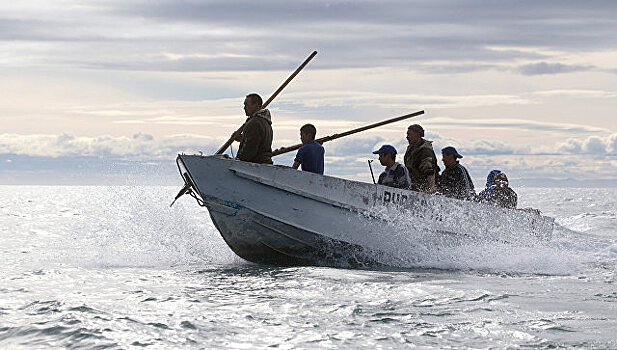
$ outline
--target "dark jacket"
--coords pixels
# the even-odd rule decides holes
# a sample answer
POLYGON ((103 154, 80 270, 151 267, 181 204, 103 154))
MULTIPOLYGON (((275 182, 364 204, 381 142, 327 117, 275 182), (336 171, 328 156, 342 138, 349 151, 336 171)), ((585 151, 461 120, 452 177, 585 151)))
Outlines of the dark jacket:
POLYGON ((481 201, 486 202, 492 203, 498 206, 511 209, 515 209, 517 205, 517 195, 514 190, 509 187, 498 188, 493 185, 493 186, 484 190, 480 192, 479 197, 481 201))
POLYGON ((236 159, 248 162, 259 163, 272 164, 272 151, 271 146, 273 137, 273 133, 271 125, 271 118, 269 110, 262 109, 250 116, 245 123, 242 134, 242 137, 236 159))
POLYGON ((426 179, 430 175, 437 175, 440 169, 437 163, 437 159, 432 147, 432 141, 422 140, 422 143, 416 147, 408 146, 404 158, 404 162, 409 172, 411 183, 411 190, 424 191, 428 190, 428 183, 426 179))
POLYGON ((476 197, 474 186, 471 178, 466 168, 460 165, 457 161, 456 165, 446 168, 441 174, 438 187, 440 192, 446 196, 461 199, 472 200, 476 197))
POLYGON ((409 175, 406 167, 402 166, 400 163, 396 162, 389 170, 381 173, 378 180, 378 184, 384 185, 397 188, 408 189, 410 185, 409 175))

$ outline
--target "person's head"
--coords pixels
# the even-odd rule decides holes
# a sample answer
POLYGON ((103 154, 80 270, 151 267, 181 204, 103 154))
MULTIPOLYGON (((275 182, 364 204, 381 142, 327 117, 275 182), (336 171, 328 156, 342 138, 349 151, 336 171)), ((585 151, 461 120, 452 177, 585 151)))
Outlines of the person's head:
POLYGON ((309 143, 315 140, 316 134, 316 129, 314 125, 310 124, 304 124, 300 129, 300 135, 302 143, 305 144, 309 143))
POLYGON ((407 137, 406 137, 410 145, 415 146, 419 145, 422 141, 422 139, 424 136, 424 131, 423 127, 418 124, 414 124, 410 126, 409 125, 407 132, 407 137))
POLYGON ((502 173, 495 174, 494 179, 495 186, 498 188, 503 188, 508 187, 509 182, 507 177, 505 173, 501 172, 502 173))
POLYGON ((492 187, 495 183, 494 184, 494 179, 495 175, 501 173, 501 171, 496 169, 495 169, 490 172, 489 173, 487 177, 486 188, 488 188, 492 187))
POLYGON ((244 108, 245 114, 246 116, 250 116, 261 109, 262 105, 263 104, 262 99, 259 95, 255 93, 250 93, 252 94, 247 95, 244 101, 244 108))
POLYGON ((377 150, 372 153, 374 154, 378 154, 379 156, 379 160, 381 165, 386 166, 386 167, 391 166, 395 163, 397 151, 396 150, 393 146, 389 145, 383 145, 377 150))
POLYGON ((459 154, 455 148, 451 146, 448 146, 442 149, 442 160, 444 164, 446 167, 450 167, 457 164, 457 159, 462 158, 463 158, 463 156, 459 154))

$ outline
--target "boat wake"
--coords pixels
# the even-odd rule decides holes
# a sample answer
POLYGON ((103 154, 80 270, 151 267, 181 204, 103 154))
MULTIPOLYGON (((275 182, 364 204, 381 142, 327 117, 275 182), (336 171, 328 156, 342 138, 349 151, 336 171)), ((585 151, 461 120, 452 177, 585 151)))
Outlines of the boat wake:
MULTIPOLYGON (((364 264, 354 264, 354 261, 371 261, 376 264, 402 268, 421 268, 455 270, 475 270, 479 272, 552 275, 569 275, 575 273, 579 267, 600 262, 617 261, 617 244, 607 244, 606 240, 578 232, 556 225, 551 239, 544 239, 524 230, 514 221, 504 223, 504 231, 482 234, 482 220, 462 228, 463 234, 451 234, 428 224, 416 215, 390 207, 375 207, 369 212, 357 213, 383 222, 379 231, 372 232, 370 245, 376 248, 372 251, 356 251, 342 257, 339 250, 333 248, 328 257, 329 261, 338 261, 340 267, 371 267, 364 264)), ((123 208, 87 232, 81 231, 69 257, 70 262, 83 267, 159 267, 248 264, 230 250, 204 211, 192 212, 191 203, 173 208, 179 213, 170 219, 166 208, 150 206, 147 211, 142 207, 123 208)))
POLYGON ((49 257, 50 262, 59 262, 81 267, 90 268, 125 267, 162 268, 166 267, 217 264, 217 265, 236 264, 242 261, 227 246, 209 218, 206 210, 202 208, 195 209, 194 203, 188 201, 176 204, 170 211, 168 201, 160 200, 169 198, 176 188, 155 188, 155 192, 148 192, 141 188, 126 188, 118 189, 110 186, 109 191, 122 191, 128 200, 122 202, 103 199, 97 207, 89 207, 88 211, 77 217, 70 226, 66 227, 67 233, 54 242, 56 255, 49 257))
MULTIPOLYGON (((617 263, 617 242, 609 238, 574 230, 578 227, 559 220, 560 225, 556 224, 551 238, 541 238, 526 230, 512 218, 505 220, 499 231, 484 233, 483 225, 489 225, 489 217, 479 218, 460 229, 462 235, 449 234, 415 214, 393 207, 374 207, 368 212, 354 214, 364 218, 368 216, 381 222, 366 238, 373 251, 352 252, 350 256, 336 256, 340 267, 354 267, 355 254, 369 255, 368 260, 384 265, 402 268, 420 268, 456 270, 474 270, 490 273, 513 273, 551 275, 570 275, 590 265, 601 266, 617 263)), ((233 265, 250 264, 235 255, 226 244, 203 208, 196 209, 192 201, 180 201, 170 210, 167 202, 160 200, 174 195, 176 188, 162 188, 144 195, 143 189, 137 187, 125 203, 118 203, 112 193, 97 199, 99 206, 84 207, 71 222, 60 227, 56 238, 48 242, 57 246, 48 260, 86 268, 125 267, 161 268, 177 266, 233 265)), ((466 223, 464 212, 449 211, 450 215, 458 215, 455 221, 466 223)), ((332 248, 331 255, 341 254, 332 248)))
POLYGON ((601 239, 591 240, 586 236, 556 224, 553 234, 541 235, 528 231, 516 221, 520 216, 508 217, 502 224, 499 231, 486 232, 485 228, 494 226, 489 215, 470 222, 465 212, 447 213, 458 217, 454 221, 461 223, 457 234, 447 232, 436 226, 428 223, 415 213, 407 213, 408 210, 381 206, 360 214, 381 219, 384 223, 381 230, 372 233, 380 239, 378 244, 371 243, 376 249, 372 258, 380 264, 405 268, 430 268, 454 270, 474 270, 493 273, 522 273, 554 275, 567 275, 575 273, 580 266, 598 261, 598 251, 602 251, 603 258, 617 258, 617 246, 606 246, 607 242, 601 239))

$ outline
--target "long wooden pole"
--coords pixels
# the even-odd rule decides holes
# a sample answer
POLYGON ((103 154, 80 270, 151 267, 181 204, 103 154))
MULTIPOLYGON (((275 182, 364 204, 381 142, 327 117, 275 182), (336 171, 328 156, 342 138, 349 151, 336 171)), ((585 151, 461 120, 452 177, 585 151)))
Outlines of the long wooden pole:
MULTIPOLYGON (((265 109, 274 99, 295 77, 313 58, 317 53, 315 50, 287 79, 271 96, 260 108, 265 109)), ((246 124, 242 124, 237 130, 219 150, 214 154, 221 154, 232 144, 234 140, 233 135, 241 133, 245 125, 246 124)))
MULTIPOLYGON (((338 134, 336 134, 317 139, 315 141, 320 144, 340 138, 363 131, 381 126, 403 120, 418 116, 424 114, 424 111, 419 111, 414 113, 413 113, 372 124, 338 134)), ((278 155, 293 151, 298 149, 304 144, 298 144, 288 147, 283 147, 273 151, 272 157, 278 155)))

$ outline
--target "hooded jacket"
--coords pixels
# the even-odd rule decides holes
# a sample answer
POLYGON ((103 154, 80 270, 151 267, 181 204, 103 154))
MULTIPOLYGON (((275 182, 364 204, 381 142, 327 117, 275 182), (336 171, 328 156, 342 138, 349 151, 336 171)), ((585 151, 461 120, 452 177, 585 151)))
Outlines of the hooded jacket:
POLYGON ((256 112, 247 119, 243 128, 242 137, 236 158, 243 161, 257 163, 272 164, 272 151, 271 147, 273 136, 273 132, 271 124, 271 116, 269 110, 263 109, 256 112))
POLYGON ((479 193, 479 199, 484 202, 492 203, 498 206, 506 208, 515 209, 517 205, 517 195, 515 191, 509 187, 509 183, 507 181, 507 176, 505 183, 503 187, 498 187, 495 183, 495 177, 502 172, 499 170, 494 170, 489 173, 487 179, 486 188, 479 193))
POLYGON ((424 191, 428 190, 428 183, 426 179, 430 175, 437 175, 440 169, 437 163, 437 159, 432 147, 432 141, 422 140, 422 143, 416 147, 408 146, 404 158, 404 162, 409 172, 411 183, 411 190, 424 191))

